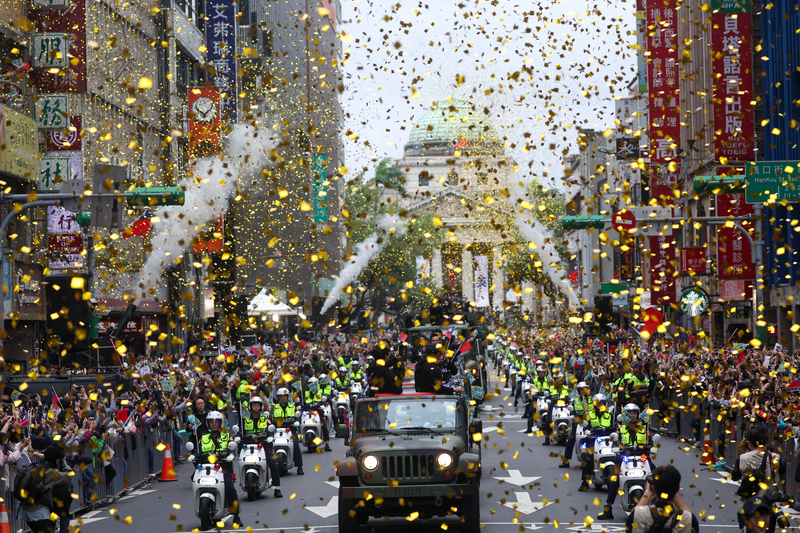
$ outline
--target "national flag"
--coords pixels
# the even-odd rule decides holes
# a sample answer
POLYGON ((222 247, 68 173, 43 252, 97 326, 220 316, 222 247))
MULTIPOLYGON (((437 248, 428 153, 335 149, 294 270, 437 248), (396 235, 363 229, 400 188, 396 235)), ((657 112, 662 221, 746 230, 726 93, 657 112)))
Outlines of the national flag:
POLYGON ((454 141, 454 148, 458 149, 461 148, 467 147, 468 143, 467 139, 463 137, 460 137, 454 141))
POLYGON ((21 427, 30 427, 30 422, 29 413, 26 412, 22 419, 21 420, 18 425, 21 427))
POLYGON ((51 387, 52 393, 52 407, 60 411, 61 409, 61 403, 54 387, 51 387))
POLYGON ((408 338, 408 336, 406 333, 400 332, 398 336, 401 342, 405 342, 408 338))
POLYGON ((459 348, 459 352, 465 353, 472 349, 472 345, 467 341, 464 341, 459 348))
POLYGON ((454 332, 454 328, 449 328, 443 332, 443 336, 447 338, 449 340, 451 340, 454 332))
POLYGON ((151 213, 149 209, 146 209, 143 214, 139 216, 135 222, 129 227, 124 230, 122 235, 125 239, 136 236, 142 237, 148 235, 152 227, 151 220, 151 213))

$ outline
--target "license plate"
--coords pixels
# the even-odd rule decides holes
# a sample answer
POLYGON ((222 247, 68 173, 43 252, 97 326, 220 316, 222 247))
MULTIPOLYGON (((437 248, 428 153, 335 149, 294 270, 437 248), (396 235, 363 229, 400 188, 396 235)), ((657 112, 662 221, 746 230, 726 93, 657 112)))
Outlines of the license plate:
POLYGON ((422 496, 422 489, 417 487, 400 487, 395 489, 396 493, 398 497, 413 497, 422 496))

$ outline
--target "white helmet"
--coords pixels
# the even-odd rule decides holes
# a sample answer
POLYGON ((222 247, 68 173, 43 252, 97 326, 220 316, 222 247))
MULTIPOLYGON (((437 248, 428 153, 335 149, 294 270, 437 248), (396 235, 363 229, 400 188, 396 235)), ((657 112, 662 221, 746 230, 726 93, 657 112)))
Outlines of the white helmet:
POLYGON ((308 384, 317 383, 320 381, 315 377, 312 377, 308 379, 308 384))
POLYGON ((540 365, 541 366, 537 366, 536 369, 537 372, 544 372, 545 370, 545 368, 544 367, 540 365))
POLYGON ((347 371, 346 367, 342 366, 340 366, 338 370, 339 373, 342 374, 346 373, 347 371))
POLYGON ((374 357, 370 355, 366 357, 366 361, 369 363, 373 362, 374 361, 374 357))
POLYGON ((209 423, 212 421, 219 421, 221 424, 223 420, 223 416, 221 412, 217 411, 212 411, 207 414, 206 422, 209 423))
POLYGON ((278 397, 283 396, 287 396, 289 395, 289 391, 288 388, 284 387, 278 389, 277 394, 278 397))
POLYGON ((606 395, 602 393, 598 393, 593 397, 593 401, 601 402, 605 402, 607 401, 607 397, 606 395))
POLYGON ((264 406, 264 402, 262 398, 260 396, 256 395, 251 398, 250 399, 248 403, 251 406, 257 403, 261 405, 262 409, 264 406))
POLYGON ((589 388, 589 385, 585 383, 587 382, 582 381, 577 384, 576 388, 580 389, 581 388, 589 388))
POLYGON ((627 411, 633 411, 640 412, 640 408, 637 404, 633 403, 628 403, 630 404, 625 405, 624 410, 627 411))

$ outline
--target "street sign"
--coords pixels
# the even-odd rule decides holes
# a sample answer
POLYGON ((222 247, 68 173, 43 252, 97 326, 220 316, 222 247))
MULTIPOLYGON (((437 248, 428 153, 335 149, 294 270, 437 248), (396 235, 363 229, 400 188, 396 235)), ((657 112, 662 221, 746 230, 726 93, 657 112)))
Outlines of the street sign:
POLYGON ((69 0, 33 0, 32 4, 34 8, 67 8, 71 6, 69 0))
POLYGON ((629 233, 636 228, 636 219, 633 213, 626 209, 614 213, 612 219, 612 226, 620 233, 629 233))
POLYGON ((76 197, 69 199, 60 201, 63 208, 69 211, 76 212, 89 210, 91 202, 91 197, 85 193, 92 190, 88 183, 82 180, 69 180, 61 183, 58 193, 65 194, 72 194, 76 197))
POLYGON ((746 203, 763 203, 769 201, 772 195, 775 201, 800 202, 800 161, 759 161, 747 163, 745 180, 746 186, 746 203))
POLYGON ((36 101, 36 118, 39 129, 46 130, 62 130, 68 128, 70 124, 69 101, 67 94, 51 94, 49 95, 39 95, 36 101))
POLYGON ((31 62, 34 69, 66 68, 68 64, 69 35, 65 33, 35 33, 32 37, 32 41, 31 62))
POLYGON ((57 192, 61 182, 66 181, 70 178, 70 158, 65 156, 43 156, 40 161, 38 186, 37 191, 57 192))
POLYGON ((690 317, 700 316, 708 310, 709 304, 708 296, 697 288, 690 288, 681 294, 680 303, 682 313, 690 317))
POLYGON ((706 253, 706 249, 702 247, 694 247, 690 248, 680 248, 680 273, 698 275, 707 273, 706 253))

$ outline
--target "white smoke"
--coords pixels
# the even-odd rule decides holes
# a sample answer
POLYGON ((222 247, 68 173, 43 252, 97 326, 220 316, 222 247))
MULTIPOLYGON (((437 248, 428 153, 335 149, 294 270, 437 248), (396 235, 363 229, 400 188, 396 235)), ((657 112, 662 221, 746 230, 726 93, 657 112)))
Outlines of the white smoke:
POLYGON ((379 217, 377 221, 379 229, 369 237, 356 245, 355 252, 340 273, 321 310, 322 315, 337 301, 343 289, 355 280, 373 258, 378 256, 388 243, 389 234, 393 232, 399 235, 404 235, 407 231, 407 227, 396 217, 385 214, 379 217))
POLYGON ((208 228, 218 217, 223 216, 236 189, 238 179, 250 176, 267 164, 270 151, 277 145, 272 130, 266 123, 259 126, 236 124, 232 130, 221 155, 202 159, 193 164, 190 176, 177 184, 185 189, 185 205, 160 207, 153 222, 154 234, 151 240, 153 250, 147 259, 136 284, 144 295, 159 283, 159 277, 167 268, 180 262, 192 239, 208 228))
POLYGON ((561 264, 561 260, 555 245, 553 236, 535 217, 535 209, 539 206, 533 205, 531 209, 525 209, 523 205, 533 204, 527 196, 526 189, 522 183, 516 183, 511 189, 511 200, 515 202, 514 206, 516 223, 521 233, 528 241, 536 244, 536 251, 542 262, 542 270, 563 293, 567 298, 571 309, 576 309, 579 305, 578 297, 567 277, 567 270, 561 264))

